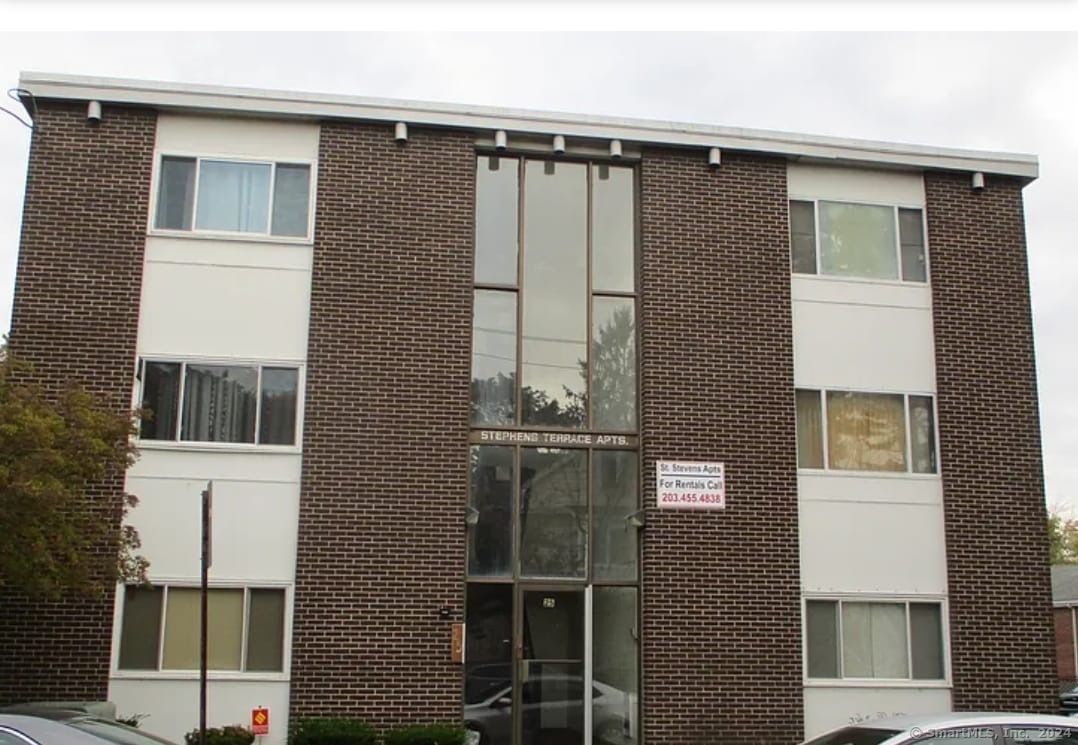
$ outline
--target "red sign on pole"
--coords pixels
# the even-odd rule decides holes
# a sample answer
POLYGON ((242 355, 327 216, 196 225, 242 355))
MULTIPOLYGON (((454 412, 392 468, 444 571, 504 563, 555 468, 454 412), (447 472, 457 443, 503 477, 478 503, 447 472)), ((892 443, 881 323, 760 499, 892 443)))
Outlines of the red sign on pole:
POLYGON ((256 708, 252 710, 251 727, 253 734, 258 735, 265 735, 269 734, 269 708, 256 708))

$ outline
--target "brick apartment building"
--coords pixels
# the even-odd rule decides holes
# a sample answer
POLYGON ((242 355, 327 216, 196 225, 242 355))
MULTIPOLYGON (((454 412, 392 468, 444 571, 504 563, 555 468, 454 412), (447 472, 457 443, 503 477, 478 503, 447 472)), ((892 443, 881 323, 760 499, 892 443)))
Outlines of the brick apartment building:
POLYGON ((151 564, 152 589, 121 588, 101 603, 30 604, 8 594, 0 599, 0 700, 111 699, 122 714, 147 713, 144 728, 176 739, 197 724, 199 492, 214 481, 210 723, 246 722, 258 705, 271 709, 270 744, 282 743, 290 717, 356 715, 377 724, 466 719, 488 745, 796 742, 804 735, 886 712, 1055 709, 1053 634, 1022 190, 1038 174, 1035 157, 647 121, 32 73, 20 80, 34 123, 10 344, 48 381, 78 380, 120 407, 146 405, 138 463, 111 488, 140 496, 132 516, 151 564), (453 657, 453 630, 463 633, 463 663, 453 657))

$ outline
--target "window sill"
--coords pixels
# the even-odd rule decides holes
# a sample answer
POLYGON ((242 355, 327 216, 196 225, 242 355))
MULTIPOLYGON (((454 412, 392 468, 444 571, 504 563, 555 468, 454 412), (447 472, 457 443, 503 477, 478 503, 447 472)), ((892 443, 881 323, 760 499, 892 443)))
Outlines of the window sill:
POLYGON ((897 688, 906 689, 951 689, 952 683, 948 680, 919 680, 897 679, 803 679, 803 685, 807 688, 866 688, 893 689, 897 688))
POLYGON ((144 440, 138 439, 134 442, 140 451, 154 450, 158 451, 218 453, 239 453, 261 455, 302 455, 302 446, 265 445, 242 443, 228 443, 185 441, 153 440, 144 440))
MULTIPOLYGON (((114 670, 110 671, 110 679, 114 680, 177 681, 188 681, 197 682, 200 678, 200 672, 196 670, 175 670, 165 671, 143 670, 114 670)), ((288 683, 290 679, 288 674, 284 673, 254 672, 212 670, 207 673, 208 681, 232 681, 278 683, 288 683)))
POLYGON ((941 473, 920 473, 881 471, 803 468, 799 467, 797 471, 798 476, 824 476, 846 478, 870 478, 893 479, 909 479, 921 481, 933 481, 941 479, 941 473))
POLYGON ((262 234, 203 231, 190 231, 158 229, 154 228, 147 233, 148 237, 224 242, 313 246, 313 238, 308 236, 300 237, 277 236, 262 234))

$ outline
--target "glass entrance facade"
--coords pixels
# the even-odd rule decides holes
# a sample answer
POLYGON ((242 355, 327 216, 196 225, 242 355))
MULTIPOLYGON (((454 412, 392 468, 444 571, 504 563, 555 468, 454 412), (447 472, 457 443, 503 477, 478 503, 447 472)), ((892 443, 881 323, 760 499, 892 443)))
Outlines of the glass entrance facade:
POLYGON ((477 160, 475 280, 472 363, 472 437, 468 515, 464 719, 484 745, 624 745, 639 742, 639 528, 642 524, 637 443, 636 221, 634 169, 610 164, 482 155, 477 160))

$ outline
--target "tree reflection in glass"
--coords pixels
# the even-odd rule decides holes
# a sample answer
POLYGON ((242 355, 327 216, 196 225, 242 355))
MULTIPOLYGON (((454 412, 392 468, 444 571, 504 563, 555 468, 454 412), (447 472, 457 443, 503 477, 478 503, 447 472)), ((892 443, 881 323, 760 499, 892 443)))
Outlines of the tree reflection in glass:
POLYGON ((585 574, 588 525, 587 502, 587 450, 559 450, 544 448, 523 448, 521 452, 520 483, 520 571, 523 576, 542 577, 583 578, 585 574))

